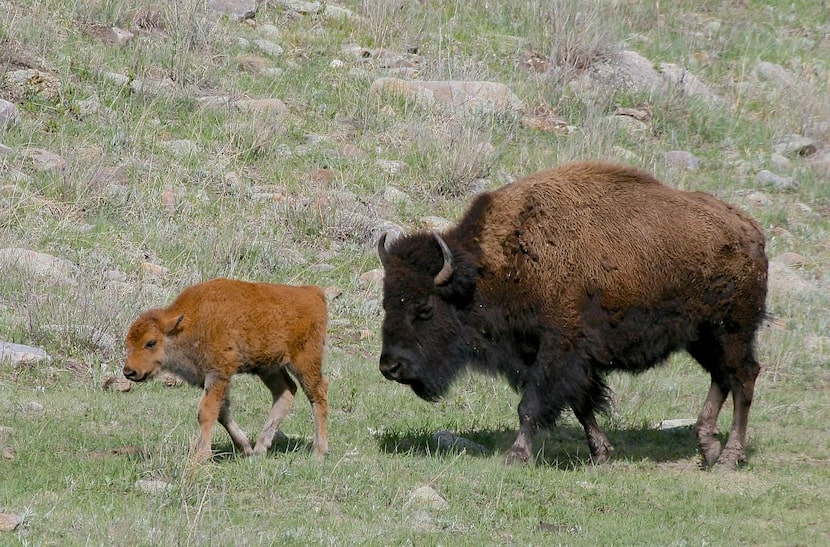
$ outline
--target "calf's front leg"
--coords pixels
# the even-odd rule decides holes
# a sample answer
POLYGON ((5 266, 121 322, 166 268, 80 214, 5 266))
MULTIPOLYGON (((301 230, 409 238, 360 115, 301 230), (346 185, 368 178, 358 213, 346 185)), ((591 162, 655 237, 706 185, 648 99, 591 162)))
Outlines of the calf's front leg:
POLYGON ((212 376, 206 377, 204 392, 199 404, 198 413, 198 420, 200 428, 200 432, 195 449, 194 460, 198 462, 208 459, 211 455, 211 436, 212 428, 219 416, 227 396, 229 385, 229 379, 212 376))

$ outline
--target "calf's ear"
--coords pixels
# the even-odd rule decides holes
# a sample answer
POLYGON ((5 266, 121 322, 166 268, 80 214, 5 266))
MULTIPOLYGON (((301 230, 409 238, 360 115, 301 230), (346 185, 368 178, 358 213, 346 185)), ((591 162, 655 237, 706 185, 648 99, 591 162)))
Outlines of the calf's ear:
POLYGON ((180 333, 184 329, 182 324, 184 317, 184 313, 177 316, 169 319, 166 323, 161 325, 162 329, 165 335, 170 336, 174 336, 180 333))

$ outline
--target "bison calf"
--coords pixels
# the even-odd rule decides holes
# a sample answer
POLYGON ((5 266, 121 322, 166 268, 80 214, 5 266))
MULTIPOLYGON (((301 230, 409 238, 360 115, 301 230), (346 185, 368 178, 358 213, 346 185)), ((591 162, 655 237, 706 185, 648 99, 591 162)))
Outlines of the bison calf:
POLYGON ((126 361, 122 372, 126 378, 138 382, 151 378, 163 369, 173 372, 191 384, 204 388, 198 411, 200 433, 196 446, 196 460, 211 456, 211 428, 217 420, 225 427, 235 445, 246 455, 266 453, 283 418, 291 407, 297 387, 289 372, 298 380, 312 406, 315 429, 313 448, 315 456, 327 454, 327 381, 321 369, 325 340, 327 315, 325 295, 318 286, 299 287, 265 283, 252 283, 227 279, 216 279, 187 287, 170 306, 144 311, 131 326, 126 338, 126 361), (232 376, 240 372, 256 374, 267 386, 274 398, 268 419, 253 449, 245 434, 231 417, 228 395, 232 376))
POLYGON ((535 429, 553 425, 565 408, 571 408, 585 430, 593 460, 602 463, 614 449, 596 422, 595 411, 607 408, 609 397, 604 378, 611 370, 645 371, 679 350, 686 350, 712 377, 696 430, 704 463, 732 466, 744 459, 747 420, 759 366, 754 355, 754 336, 765 314, 767 264, 761 227, 747 215, 705 193, 680 191, 661 184, 648 173, 620 165, 587 162, 568 164, 532 175, 497 190, 479 195, 456 226, 442 234, 421 231, 386 244, 383 236, 377 249, 385 270, 380 370, 386 378, 411 386, 418 396, 430 400, 440 397, 465 365, 502 375, 523 394, 519 407, 520 430, 506 460, 527 461, 531 456, 531 439, 535 429), (729 393, 735 403, 731 431, 723 452, 716 436, 718 415, 729 393))

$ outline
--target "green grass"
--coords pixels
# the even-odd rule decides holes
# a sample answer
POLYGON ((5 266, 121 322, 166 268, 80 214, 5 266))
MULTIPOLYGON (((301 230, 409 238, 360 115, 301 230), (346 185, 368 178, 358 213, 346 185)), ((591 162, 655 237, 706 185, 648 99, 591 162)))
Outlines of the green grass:
MULTIPOLYGON (((61 94, 51 99, 30 92, 18 97, 0 83, 0 96, 18 104, 23 120, 0 135, 13 154, 0 159, 0 248, 21 247, 68 259, 80 267, 74 285, 61 285, 0 264, 0 339, 42 347, 54 358, 50 363, 17 367, 0 362, 0 456, 0 508, 25 519, 15 532, 0 532, 0 544, 255 544, 808 545, 828 543, 830 341, 830 300, 826 289, 830 260, 830 183, 801 157, 779 174, 796 178, 799 188, 785 193, 759 187, 754 175, 771 164, 772 143, 784 134, 805 132, 829 145, 814 123, 830 120, 830 48, 826 2, 617 2, 613 3, 489 1, 487 11, 470 2, 341 1, 361 18, 340 20, 295 15, 264 2, 255 22, 277 26, 284 56, 271 58, 248 44, 263 36, 255 26, 202 16, 200 2, 9 0, 0 3, 0 74, 33 61, 61 81, 61 94), (644 167, 675 187, 707 191, 749 211, 766 230, 769 257, 795 251, 808 259, 796 272, 813 290, 774 289, 767 302, 774 321, 759 333, 758 352, 763 368, 750 418, 748 466, 735 473, 701 472, 692 430, 657 431, 651 426, 664 419, 697 417, 708 386, 706 375, 685 355, 639 377, 613 375, 614 410, 601 421, 617 451, 609 465, 592 467, 581 427, 569 413, 556 430, 535 440, 536 465, 506 468, 501 461, 516 435, 518 395, 497 379, 465 375, 443 401, 430 405, 378 374, 380 288, 359 283, 359 275, 378 266, 373 229, 386 220, 414 230, 428 214, 454 219, 464 211, 473 182, 490 188, 570 159, 618 159, 644 167), (125 394, 101 389, 105 378, 121 372, 124 330, 141 310, 168 303, 184 285, 217 276, 339 287, 343 295, 330 302, 329 349, 324 367, 331 381, 330 456, 320 463, 308 454, 313 430, 308 402, 300 395, 282 428, 287 436, 263 459, 237 458, 223 429, 214 429, 214 461, 192 474, 186 463, 196 432, 197 389, 149 383, 125 394), (515 114, 466 116, 368 92, 373 79, 393 73, 342 51, 345 44, 419 53, 422 79, 484 79, 505 83, 532 109, 553 112, 577 128, 568 136, 525 128, 515 114), (618 93, 588 100, 567 85, 593 59, 621 49, 634 49, 654 62, 686 66, 724 100, 717 105, 680 97, 618 93), (196 97, 281 98, 289 112, 281 116, 200 106, 196 97), (641 136, 615 132, 607 119, 618 107, 645 108, 652 116, 641 136), (799 77, 794 87, 778 91, 752 76, 758 61, 776 62, 799 77), (485 455, 441 451, 431 435, 448 429, 489 449, 485 455), (27 147, 50 149, 68 161, 61 172, 39 172, 23 154, 27 147), (84 30, 97 22, 140 34, 127 45, 105 44, 84 30), (685 149, 703 160, 696 172, 677 172, 662 163, 663 151, 685 149), (172 79, 167 93, 140 92, 105 77, 111 71, 135 80, 172 79), (442 509, 417 504, 409 495, 428 484, 449 502, 442 509), (535 73, 524 62, 531 57, 556 61, 557 72, 535 73), (387 185, 407 193, 411 206, 383 202, 387 185), (146 494, 135 483, 148 479, 164 480, 170 490, 146 494), (184 138, 196 145, 194 154, 178 155, 165 143, 184 138), (376 160, 405 161, 397 175, 385 174, 376 160), (166 267, 167 275, 147 272, 144 262, 166 267), (331 181, 314 177, 321 167, 334 171, 331 181), (96 113, 81 108, 90 98, 100 105, 96 113), (280 76, 262 76, 261 68, 280 68, 280 76), (176 197, 171 210, 162 200, 171 190, 176 197), (759 191, 769 199, 764 205, 750 198, 759 191), (343 154, 348 144, 361 154, 343 154)), ((265 419, 269 395, 253 378, 240 377, 232 393, 236 418, 248 433, 256 432, 265 419)), ((721 432, 730 429, 730 401, 720 419, 721 432)))

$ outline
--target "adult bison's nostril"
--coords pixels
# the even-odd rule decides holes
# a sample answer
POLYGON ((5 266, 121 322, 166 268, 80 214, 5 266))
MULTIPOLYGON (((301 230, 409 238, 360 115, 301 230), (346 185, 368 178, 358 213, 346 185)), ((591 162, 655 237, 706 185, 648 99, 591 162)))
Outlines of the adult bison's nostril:
POLYGON ((379 367, 382 374, 389 380, 399 380, 403 368, 403 364, 401 360, 387 354, 383 354, 380 359, 380 363, 379 367))

